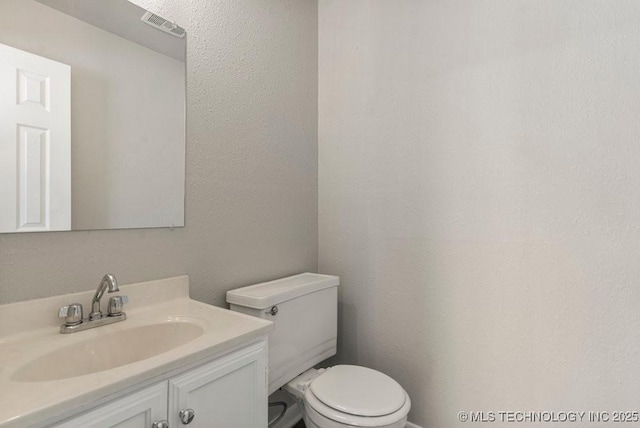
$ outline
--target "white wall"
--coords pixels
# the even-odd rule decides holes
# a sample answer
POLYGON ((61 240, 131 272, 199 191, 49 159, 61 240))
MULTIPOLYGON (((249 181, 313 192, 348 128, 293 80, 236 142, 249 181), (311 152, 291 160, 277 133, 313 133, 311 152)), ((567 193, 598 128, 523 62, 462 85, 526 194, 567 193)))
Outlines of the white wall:
POLYGON ((71 66, 72 198, 72 230, 184 225, 184 118, 185 66, 183 62, 154 51, 88 24, 35 1, 3 0, 0 4, 0 42, 71 66))
POLYGON ((172 0, 148 0, 139 4, 176 21, 189 32, 187 67, 188 95, 187 124, 186 227, 174 230, 158 229, 0 235, 0 303, 94 289, 105 272, 113 272, 123 284, 187 273, 191 276, 192 298, 223 306, 226 289, 317 268, 317 3, 310 1, 288 0, 233 0, 176 2, 172 0))
POLYGON ((640 3, 636 1, 563 0, 395 1, 369 0, 319 0, 319 269, 342 276, 340 360, 369 365, 395 376, 413 398, 412 421, 429 428, 458 426, 458 410, 636 410, 640 390, 640 286, 640 73, 640 3))

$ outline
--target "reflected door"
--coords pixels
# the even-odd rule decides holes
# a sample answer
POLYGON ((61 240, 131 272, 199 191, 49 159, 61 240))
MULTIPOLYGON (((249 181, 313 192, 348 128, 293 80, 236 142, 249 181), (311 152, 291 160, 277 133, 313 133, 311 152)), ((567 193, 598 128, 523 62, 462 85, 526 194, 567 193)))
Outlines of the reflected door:
POLYGON ((69 66, 43 57, 0 44, 0 143, 0 232, 54 231, 71 229, 71 176, 70 129, 71 79, 69 66))

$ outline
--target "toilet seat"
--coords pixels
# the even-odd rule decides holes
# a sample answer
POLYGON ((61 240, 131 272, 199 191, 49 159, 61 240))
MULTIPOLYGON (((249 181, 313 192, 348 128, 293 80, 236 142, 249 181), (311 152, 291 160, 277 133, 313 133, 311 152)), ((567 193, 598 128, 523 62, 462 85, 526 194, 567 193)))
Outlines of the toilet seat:
POLYGON ((366 367, 350 365, 338 365, 326 371, 316 378, 309 387, 315 396, 324 404, 341 412, 366 417, 375 417, 393 413, 402 407, 406 399, 404 391, 400 385, 392 378, 380 372, 366 367))
POLYGON ((343 425, 363 427, 378 427, 391 426, 406 418, 411 406, 409 396, 395 380, 379 372, 365 367, 355 366, 336 366, 327 370, 315 379, 311 383, 304 393, 304 399, 308 415, 320 426, 324 426, 319 419, 327 419, 343 425))

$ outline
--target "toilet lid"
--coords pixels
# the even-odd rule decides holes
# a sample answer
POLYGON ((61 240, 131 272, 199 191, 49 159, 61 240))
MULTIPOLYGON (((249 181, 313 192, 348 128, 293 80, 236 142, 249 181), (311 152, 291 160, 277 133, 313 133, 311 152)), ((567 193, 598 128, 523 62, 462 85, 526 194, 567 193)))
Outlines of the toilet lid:
POLYGON ((346 365, 337 365, 326 371, 311 383, 310 390, 321 402, 332 408, 352 415, 372 417, 387 415, 397 411, 405 404, 406 396, 401 386, 392 378, 382 373, 365 367, 346 365))

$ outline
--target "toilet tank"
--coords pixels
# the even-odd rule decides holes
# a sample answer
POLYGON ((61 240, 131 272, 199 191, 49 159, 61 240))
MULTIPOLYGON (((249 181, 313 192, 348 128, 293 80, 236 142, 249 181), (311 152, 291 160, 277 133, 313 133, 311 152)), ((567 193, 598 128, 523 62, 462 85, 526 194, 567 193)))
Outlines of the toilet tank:
POLYGON ((273 392, 304 371, 336 353, 337 325, 337 289, 340 277, 310 273, 303 273, 298 275, 227 291, 227 299, 231 310, 273 321, 275 327, 269 334, 268 344, 269 348, 269 395, 273 392))

